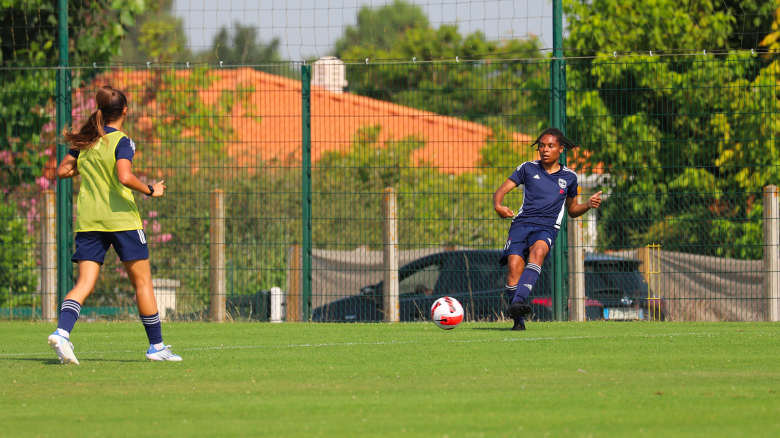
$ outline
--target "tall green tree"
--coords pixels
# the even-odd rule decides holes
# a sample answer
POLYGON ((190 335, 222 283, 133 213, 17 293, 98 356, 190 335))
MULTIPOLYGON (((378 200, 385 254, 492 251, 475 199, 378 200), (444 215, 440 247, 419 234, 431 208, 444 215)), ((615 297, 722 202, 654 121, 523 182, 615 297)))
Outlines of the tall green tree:
POLYGON ((536 127, 538 119, 527 118, 528 95, 536 90, 520 93, 519 90, 545 85, 548 76, 537 39, 490 41, 479 31, 463 36, 455 25, 442 25, 437 29, 427 26, 408 29, 389 50, 379 50, 371 46, 356 45, 344 50, 346 59, 387 58, 412 60, 416 58, 417 63, 353 65, 348 67, 349 90, 354 93, 444 115, 453 116, 487 125, 495 128, 523 132, 536 127), (530 58, 525 62, 510 62, 506 60, 517 57, 530 58), (423 61, 448 59, 450 63, 425 63, 423 61), (455 57, 464 60, 456 63, 455 57))
MULTIPOLYGON (((673 250, 740 258, 761 258, 760 193, 764 185, 777 181, 780 150, 766 142, 780 135, 773 120, 780 108, 776 96, 777 66, 769 60, 739 55, 696 57, 597 58, 567 61, 567 130, 571 138, 580 143, 593 165, 603 162, 612 177, 609 184, 612 195, 602 211, 601 245, 614 249, 657 243, 673 250)), ((693 0, 683 8, 674 0, 645 0, 632 2, 565 0, 570 36, 565 45, 590 54, 602 50, 742 49, 746 40, 736 37, 739 20, 730 9, 713 7, 714 2, 693 0)), ((754 29, 765 29, 763 20, 754 29)))
POLYGON ((344 59, 350 59, 345 55, 349 49, 358 46, 362 47, 370 52, 381 51, 391 51, 393 47, 402 37, 407 30, 418 28, 429 28, 428 18, 420 7, 403 0, 395 0, 395 1, 377 8, 362 6, 357 15, 357 25, 344 28, 343 37, 335 42, 334 56, 344 59))
POLYGON ((269 43, 263 43, 260 39, 256 27, 246 26, 236 22, 232 28, 232 32, 228 28, 222 27, 214 37, 211 50, 201 54, 202 59, 207 62, 217 62, 222 61, 232 63, 254 63, 268 61, 280 61, 279 46, 280 42, 278 38, 273 38, 269 43))
POLYGON ((145 0, 147 4, 146 11, 136 16, 136 22, 134 26, 127 28, 127 33, 121 43, 121 53, 117 60, 127 62, 139 63, 144 62, 157 62, 161 63, 174 62, 184 59, 188 61, 192 59, 190 51, 187 46, 187 38, 184 28, 182 19, 173 13, 173 0, 145 0))
POLYGON ((578 56, 617 51, 656 51, 693 52, 757 48, 760 41, 770 32, 777 1, 756 2, 752 0, 691 0, 684 2, 673 0, 564 0, 564 10, 568 23, 568 35, 565 47, 570 49, 566 56, 578 56))
MULTIPOLYGON (((146 4, 144 0, 97 0, 86 2, 79 0, 68 0, 69 50, 71 65, 97 62, 107 62, 120 53, 120 44, 128 29, 135 25, 135 16, 145 10, 146 4)), ((4 63, 11 62, 55 65, 58 58, 57 34, 58 17, 57 2, 42 0, 2 0, 3 12, 0 16, 0 61, 4 63)))

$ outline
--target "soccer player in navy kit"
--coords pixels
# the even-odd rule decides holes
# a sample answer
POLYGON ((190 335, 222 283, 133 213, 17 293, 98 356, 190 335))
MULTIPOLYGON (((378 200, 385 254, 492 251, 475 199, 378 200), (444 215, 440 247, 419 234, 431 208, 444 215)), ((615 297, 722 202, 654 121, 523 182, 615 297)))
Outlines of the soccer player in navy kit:
POLYGON ((570 142, 558 128, 547 128, 531 146, 538 145, 539 160, 526 162, 518 166, 513 174, 494 193, 494 209, 502 219, 514 217, 500 263, 509 267, 506 290, 512 301, 505 314, 514 320, 513 330, 526 330, 524 318, 532 312, 527 300, 541 272, 541 266, 553 247, 566 211, 572 219, 581 216, 592 208, 598 208, 601 202, 601 192, 594 194, 586 204, 579 204, 576 200, 578 184, 576 172, 559 164, 559 158, 565 147, 571 149, 578 146, 570 142), (510 208, 502 205, 504 196, 520 184, 525 185, 522 206, 516 215, 510 208))

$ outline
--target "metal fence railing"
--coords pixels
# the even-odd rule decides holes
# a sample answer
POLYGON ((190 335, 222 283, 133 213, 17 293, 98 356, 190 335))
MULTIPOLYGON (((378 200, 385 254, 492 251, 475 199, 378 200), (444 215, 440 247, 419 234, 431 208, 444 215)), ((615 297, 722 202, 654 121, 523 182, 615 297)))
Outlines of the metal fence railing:
MULTIPOLYGON (((73 67, 70 116, 76 128, 94 110, 94 90, 107 83, 126 92, 130 103, 126 132, 138 146, 132 167, 147 182, 165 179, 168 189, 164 198, 136 197, 147 234, 158 299, 168 319, 270 320, 279 315, 290 321, 383 321, 387 244, 397 248, 400 321, 424 320, 434 299, 447 294, 460 299, 470 320, 498 319, 506 305, 503 295, 505 272, 496 264, 510 224, 493 213, 491 194, 519 164, 536 156, 529 146, 550 120, 550 60, 346 65, 344 81, 323 80, 326 66, 291 64, 233 67, 73 67)), ((778 137, 778 63, 774 58, 736 56, 693 60, 670 58, 566 60, 566 133, 582 147, 566 158, 578 175, 583 199, 601 189, 605 194, 603 208, 569 223, 570 235, 563 241, 566 272, 552 272, 548 261, 532 296, 536 319, 553 319, 553 276, 564 276, 570 319, 761 320, 776 318, 780 283, 772 257, 778 258, 776 209, 765 205, 765 188, 780 181, 778 137)), ((53 270, 42 205, 46 190, 56 190, 56 69, 0 69, 0 176, 4 190, 0 218, 0 318, 40 318, 48 296, 61 298, 64 291, 45 274, 53 270)), ((95 294, 85 303, 81 314, 89 318, 123 318, 136 314, 133 291, 113 251, 109 251, 95 294)), ((523 203, 520 187, 505 199, 513 209, 523 203)), ((73 183, 74 214, 79 179, 73 183)))

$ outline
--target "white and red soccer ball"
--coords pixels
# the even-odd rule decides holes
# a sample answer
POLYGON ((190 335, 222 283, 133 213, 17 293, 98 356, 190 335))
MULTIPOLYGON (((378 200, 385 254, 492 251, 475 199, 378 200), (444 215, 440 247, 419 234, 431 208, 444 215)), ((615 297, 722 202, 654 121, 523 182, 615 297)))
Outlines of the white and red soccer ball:
POLYGON ((449 297, 444 297, 435 301, 431 309, 431 318, 438 327, 446 330, 450 330, 456 327, 462 322, 464 313, 462 306, 456 299, 449 297))

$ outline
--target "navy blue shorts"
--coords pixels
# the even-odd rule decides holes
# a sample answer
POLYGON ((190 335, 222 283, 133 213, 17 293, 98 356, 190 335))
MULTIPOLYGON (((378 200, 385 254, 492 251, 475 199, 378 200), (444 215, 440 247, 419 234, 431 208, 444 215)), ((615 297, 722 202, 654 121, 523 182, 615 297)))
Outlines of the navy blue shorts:
POLYGON ((148 259, 149 253, 146 241, 146 237, 143 230, 128 230, 130 231, 107 232, 92 231, 88 232, 77 232, 75 238, 76 250, 71 260, 75 263, 79 261, 93 261, 102 264, 104 263, 105 256, 110 246, 113 246, 121 261, 125 262, 130 261, 148 259))
MULTIPOLYGON (((502 257, 499 263, 503 266, 508 265, 508 255, 520 255, 527 263, 529 254, 530 248, 536 242, 541 240, 548 244, 550 250, 552 250, 559 230, 551 227, 531 226, 525 226, 515 225, 510 228, 509 234, 502 257)), ((549 258, 551 252, 549 251, 546 258, 549 258)))

